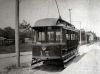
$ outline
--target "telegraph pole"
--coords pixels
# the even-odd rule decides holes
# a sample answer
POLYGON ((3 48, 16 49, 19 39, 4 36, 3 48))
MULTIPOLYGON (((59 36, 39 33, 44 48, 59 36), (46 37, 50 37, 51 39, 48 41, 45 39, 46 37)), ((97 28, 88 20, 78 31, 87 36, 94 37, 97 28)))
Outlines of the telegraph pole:
POLYGON ((16 62, 17 67, 20 67, 20 56, 19 43, 19 0, 15 0, 15 25, 16 23, 15 28, 15 46, 16 54, 17 64, 16 62))
POLYGON ((71 10, 73 9, 67 9, 69 10, 69 14, 70 24, 71 22, 71 10))
POLYGON ((80 23, 80 46, 82 42, 81 39, 81 21, 80 23))

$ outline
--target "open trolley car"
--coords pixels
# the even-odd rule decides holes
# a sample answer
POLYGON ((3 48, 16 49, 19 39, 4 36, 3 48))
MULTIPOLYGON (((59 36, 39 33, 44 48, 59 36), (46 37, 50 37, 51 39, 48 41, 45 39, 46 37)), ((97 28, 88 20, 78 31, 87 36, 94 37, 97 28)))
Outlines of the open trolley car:
POLYGON ((79 43, 79 39, 78 30, 71 24, 59 18, 58 19, 56 18, 44 18, 46 19, 41 19, 37 21, 32 29, 34 30, 34 38, 32 52, 32 64, 34 64, 38 62, 43 61, 44 64, 53 64, 64 65, 65 61, 66 62, 78 54, 78 52, 77 48, 79 43))

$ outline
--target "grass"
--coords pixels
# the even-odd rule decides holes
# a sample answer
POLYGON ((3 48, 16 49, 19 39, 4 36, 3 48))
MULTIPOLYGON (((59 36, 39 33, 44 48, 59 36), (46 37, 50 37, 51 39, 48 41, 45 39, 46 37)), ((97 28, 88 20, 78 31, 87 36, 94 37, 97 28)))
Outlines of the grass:
POLYGON ((29 67, 30 66, 26 63, 21 63, 21 66, 19 67, 16 66, 16 64, 12 64, 12 65, 6 67, 5 69, 9 71, 13 69, 20 69, 29 67))
MULTIPOLYGON (((15 45, 11 45, 9 46, 0 46, 0 54, 15 53, 15 45)), ((20 44, 19 48, 20 46, 20 52, 22 52, 31 51, 32 49, 32 45, 27 43, 22 43, 24 44, 20 44)))
POLYGON ((16 64, 13 64, 8 66, 3 69, 5 69, 5 73, 7 73, 13 70, 17 70, 27 68, 30 66, 26 63, 21 63, 20 67, 17 67, 16 64))

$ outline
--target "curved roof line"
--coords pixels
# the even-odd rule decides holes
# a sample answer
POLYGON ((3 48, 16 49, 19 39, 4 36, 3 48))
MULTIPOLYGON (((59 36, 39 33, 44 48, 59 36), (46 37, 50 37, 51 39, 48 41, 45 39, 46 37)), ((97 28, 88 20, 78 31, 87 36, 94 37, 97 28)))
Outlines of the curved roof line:
POLYGON ((60 23, 65 25, 66 27, 67 25, 73 27, 73 25, 60 18, 43 18, 45 19, 41 19, 37 21, 36 20, 34 27, 45 26, 55 26, 59 24, 60 23))

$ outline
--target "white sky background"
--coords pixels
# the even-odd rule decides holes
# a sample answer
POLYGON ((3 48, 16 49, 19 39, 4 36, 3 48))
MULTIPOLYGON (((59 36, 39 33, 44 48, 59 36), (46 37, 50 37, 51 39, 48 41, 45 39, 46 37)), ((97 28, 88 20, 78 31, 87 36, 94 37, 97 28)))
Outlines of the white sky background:
MULTIPOLYGON (((72 22, 79 30, 80 26, 79 22, 74 22, 76 21, 81 21, 81 28, 85 29, 87 31, 92 30, 90 31, 94 31, 97 35, 98 36, 100 36, 100 13, 99 15, 100 11, 100 0, 57 0, 59 6, 60 12, 61 15, 63 19, 69 22, 69 13, 68 9, 70 8, 72 9, 71 13, 72 11, 72 20, 73 22, 72 22)), ((21 0, 20 7, 20 21, 21 23, 24 19, 25 20, 33 26, 35 21, 42 18, 49 18, 58 17, 58 15, 56 5, 54 0, 21 0)), ((4 27, 8 26, 12 26, 14 29, 15 25, 15 0, 0 0, 0 27, 4 28, 4 27)))

